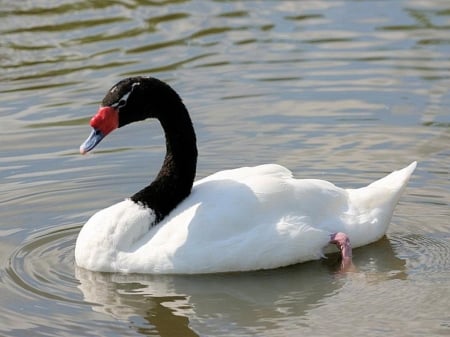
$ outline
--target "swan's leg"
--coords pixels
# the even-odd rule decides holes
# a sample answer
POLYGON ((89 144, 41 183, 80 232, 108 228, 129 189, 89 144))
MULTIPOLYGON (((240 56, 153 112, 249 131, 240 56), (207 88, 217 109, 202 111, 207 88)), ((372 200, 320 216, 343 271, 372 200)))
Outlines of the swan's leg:
POLYGON ((343 271, 348 271, 353 269, 354 267, 352 261, 352 250, 349 238, 346 234, 341 232, 336 232, 338 233, 331 234, 329 243, 332 244, 336 244, 336 245, 340 251, 342 256, 341 269, 343 271))

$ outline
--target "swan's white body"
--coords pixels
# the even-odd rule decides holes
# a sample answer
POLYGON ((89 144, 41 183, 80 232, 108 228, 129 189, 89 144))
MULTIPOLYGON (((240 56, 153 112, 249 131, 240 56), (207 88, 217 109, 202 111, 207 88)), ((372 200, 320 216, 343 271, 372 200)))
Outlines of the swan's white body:
POLYGON ((386 232, 396 205, 417 163, 413 163, 407 167, 360 189, 341 189, 326 181, 309 179, 301 180, 292 178, 291 172, 283 167, 272 164, 221 171, 196 182, 190 195, 183 201, 160 223, 151 227, 154 217, 152 210, 139 205, 128 199, 96 213, 82 228, 76 243, 75 256, 78 266, 96 271, 150 273, 204 273, 255 270, 273 268, 320 258, 330 239, 331 233, 343 232, 348 235, 353 247, 363 246, 381 238, 386 232))

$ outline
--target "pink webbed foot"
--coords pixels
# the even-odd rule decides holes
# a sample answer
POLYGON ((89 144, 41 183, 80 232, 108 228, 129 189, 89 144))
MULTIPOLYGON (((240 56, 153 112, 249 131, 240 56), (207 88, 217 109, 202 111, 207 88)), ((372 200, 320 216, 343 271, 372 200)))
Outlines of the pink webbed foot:
POLYGON ((341 267, 341 271, 344 272, 351 271, 355 269, 352 261, 352 250, 349 238, 345 233, 339 232, 330 235, 330 239, 329 243, 337 246, 341 253, 342 258, 341 267))

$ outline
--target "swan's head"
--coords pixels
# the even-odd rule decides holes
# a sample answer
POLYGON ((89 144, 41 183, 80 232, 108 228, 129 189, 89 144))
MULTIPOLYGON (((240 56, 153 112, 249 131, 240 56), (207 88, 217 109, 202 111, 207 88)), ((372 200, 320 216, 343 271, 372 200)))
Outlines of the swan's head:
POLYGON ((173 101, 173 97, 178 97, 176 93, 165 83, 157 79, 149 77, 130 77, 120 81, 111 88, 103 99, 100 107, 96 114, 91 119, 90 124, 93 129, 90 135, 80 147, 80 151, 83 155, 93 149, 101 140, 115 129, 136 121, 140 121, 150 117, 160 118, 161 104, 167 104, 173 101))

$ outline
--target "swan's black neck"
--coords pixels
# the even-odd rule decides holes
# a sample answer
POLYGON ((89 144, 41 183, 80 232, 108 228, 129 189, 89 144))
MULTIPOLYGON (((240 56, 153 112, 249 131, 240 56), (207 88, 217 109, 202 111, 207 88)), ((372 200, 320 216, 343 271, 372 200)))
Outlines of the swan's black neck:
POLYGON ((160 221, 167 215, 184 199, 190 194, 196 172, 197 155, 196 138, 193 126, 187 110, 183 103, 176 93, 173 91, 174 96, 170 95, 170 101, 163 104, 158 104, 152 108, 160 110, 156 113, 152 113, 152 117, 156 117, 160 122, 164 131, 166 140, 166 155, 162 166, 156 178, 151 184, 135 194, 130 198, 135 202, 150 208, 155 212, 156 218, 155 224, 160 221))

